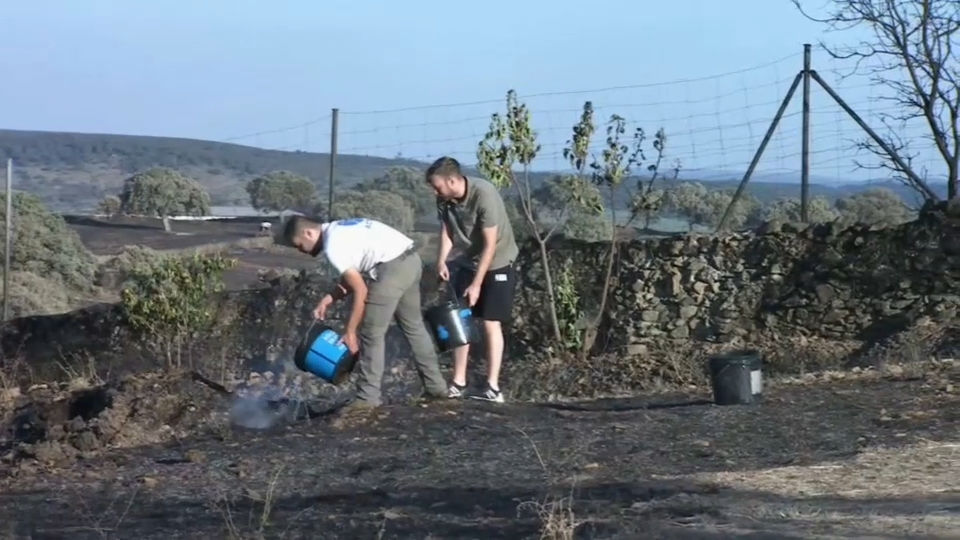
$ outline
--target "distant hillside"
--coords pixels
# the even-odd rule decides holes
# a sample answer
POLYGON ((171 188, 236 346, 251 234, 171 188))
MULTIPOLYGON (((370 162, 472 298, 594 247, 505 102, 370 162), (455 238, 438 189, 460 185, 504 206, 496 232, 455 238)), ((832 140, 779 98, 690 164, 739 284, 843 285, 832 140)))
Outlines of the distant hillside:
MULTIPOLYGON (((154 166, 165 166, 175 168, 197 179, 210 191, 215 203, 228 204, 238 200, 248 200, 243 188, 249 178, 274 170, 284 169, 305 175, 324 187, 328 182, 329 154, 267 150, 235 144, 189 139, 141 136, 0 130, 0 156, 14 159, 17 188, 36 193, 52 206, 64 211, 80 211, 93 207, 105 194, 117 192, 124 179, 137 171, 154 166)), ((337 155, 337 182, 349 185, 378 174, 390 166, 423 166, 418 161, 349 155, 337 155)))
MULTIPOLYGON (((329 154, 268 150, 236 144, 191 139, 124 135, 0 130, 0 157, 15 159, 15 188, 38 194, 52 208, 61 212, 85 212, 93 208, 104 196, 118 191, 124 179, 137 171, 154 166, 165 166, 175 168, 195 178, 208 189, 216 205, 246 204, 247 196, 243 188, 249 179, 270 171, 284 169, 308 176, 324 191, 328 183, 329 154)), ((415 160, 354 155, 337 155, 337 185, 342 188, 379 175, 389 166, 425 168, 426 164, 415 160)), ((811 195, 834 199, 875 186, 892 188, 909 202, 915 201, 911 190, 894 183, 884 182, 879 184, 811 185, 811 195)), ((799 197, 799 182, 771 182, 759 175, 756 181, 751 182, 748 191, 765 202, 784 197, 799 197)), ((680 177, 685 180, 701 180, 718 189, 734 189, 742 173, 697 171, 680 177)), ((549 173, 537 173, 534 182, 550 177, 549 173)), ((946 186, 936 186, 944 195, 946 186)))

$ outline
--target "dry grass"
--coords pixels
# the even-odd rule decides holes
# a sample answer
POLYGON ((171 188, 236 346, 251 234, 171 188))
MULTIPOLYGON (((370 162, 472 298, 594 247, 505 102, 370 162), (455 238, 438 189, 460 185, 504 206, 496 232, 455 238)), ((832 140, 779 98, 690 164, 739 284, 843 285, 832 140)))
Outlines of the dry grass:
MULTIPOLYGON (((526 511, 532 510, 541 522, 539 540, 573 540, 579 527, 583 525, 588 521, 579 519, 574 509, 575 497, 575 482, 571 485, 569 492, 563 495, 554 495, 555 487, 558 483, 556 476, 548 466, 538 447, 525 431, 520 428, 513 427, 530 445, 537 461, 544 473, 547 485, 546 490, 547 494, 540 500, 520 502, 517 507, 518 515, 526 511)), ((567 459, 571 459, 578 454, 566 449, 567 459)))
POLYGON ((89 502, 77 491, 69 495, 62 493, 57 497, 62 505, 81 518, 84 524, 79 526, 65 527, 52 527, 48 529, 41 529, 36 532, 66 535, 86 532, 95 534, 98 538, 105 540, 122 537, 118 534, 142 487, 138 484, 133 487, 128 496, 126 489, 110 493, 109 501, 105 509, 98 511, 93 509, 94 502, 89 502))
POLYGON ((229 540, 263 540, 267 538, 283 538, 287 531, 277 532, 274 524, 271 520, 274 504, 279 496, 279 480, 284 468, 281 466, 276 468, 269 481, 262 493, 252 489, 246 489, 244 496, 255 503, 248 514, 245 526, 237 523, 231 507, 230 499, 225 493, 221 498, 218 508, 223 518, 229 540), (260 511, 255 511, 258 506, 260 511))
POLYGON ((928 442, 921 445, 896 449, 873 449, 860 455, 853 460, 806 467, 786 467, 757 471, 715 473, 713 479, 735 488, 769 492, 796 498, 825 496, 861 499, 895 497, 900 498, 925 496, 936 493, 960 492, 960 443, 944 443, 928 442))
POLYGON ((719 507, 740 529, 819 532, 826 535, 881 534, 908 537, 915 535, 938 535, 943 538, 957 538, 956 532, 960 530, 960 514, 956 512, 960 490, 960 443, 928 443, 897 449, 872 449, 851 460, 807 466, 791 466, 763 470, 708 473, 685 479, 717 485, 723 490, 755 494, 748 500, 724 500, 720 497, 707 506, 719 507))
MULTIPOLYGON (((96 361, 92 354, 86 352, 82 355, 74 353, 65 356, 63 361, 57 362, 57 366, 64 374, 68 382, 67 389, 73 391, 85 389, 103 385, 105 383, 98 373, 96 361)), ((60 356, 64 356, 62 352, 60 356)))

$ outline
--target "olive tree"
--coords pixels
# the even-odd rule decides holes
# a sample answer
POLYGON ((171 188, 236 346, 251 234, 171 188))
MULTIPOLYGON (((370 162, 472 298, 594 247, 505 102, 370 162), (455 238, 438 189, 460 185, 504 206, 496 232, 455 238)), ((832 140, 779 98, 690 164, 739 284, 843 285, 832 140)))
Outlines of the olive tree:
POLYGON ((98 205, 97 212, 105 216, 109 219, 117 215, 120 211, 121 207, 121 200, 116 196, 111 195, 104 198, 98 205))
POLYGON ((424 171, 409 167, 389 167, 381 176, 362 182, 355 187, 354 191, 366 192, 373 191, 394 193, 400 196, 411 204, 416 217, 431 216, 436 213, 436 202, 434 193, 424 179, 424 171))
POLYGON ((890 190, 882 188, 871 189, 837 200, 835 205, 844 224, 862 223, 871 225, 888 226, 897 225, 909 221, 915 217, 913 213, 899 196, 890 190))
MULTIPOLYGON (((344 191, 337 194, 332 214, 328 219, 368 218, 376 220, 388 225, 402 232, 407 233, 413 229, 415 219, 413 206, 401 196, 395 193, 374 190, 365 192, 351 191, 344 191)), ((324 215, 327 211, 321 203, 314 212, 319 215, 324 215)))
POLYGON ((125 181, 120 198, 122 212, 126 214, 143 215, 154 215, 162 219, 165 232, 171 232, 170 217, 176 215, 204 216, 210 213, 210 197, 198 182, 169 168, 156 167, 134 175, 125 181))
MULTIPOLYGON (((701 183, 697 182, 683 182, 674 186, 665 193, 664 209, 685 219, 691 231, 696 226, 716 227, 719 223, 723 215, 733 200, 733 192, 728 190, 711 190, 701 183)), ((743 193, 738 199, 729 216, 726 224, 733 228, 739 228, 746 225, 759 213, 760 203, 756 198, 743 193)))
POLYGON ((247 183, 245 189, 249 196, 251 206, 260 212, 279 211, 290 209, 304 210, 309 208, 314 204, 316 197, 316 189, 313 183, 306 177, 286 171, 274 171, 258 177, 247 183))
MULTIPOLYGON (((761 213, 762 221, 801 222, 801 201, 797 198, 781 198, 764 207, 761 213)), ((812 197, 808 205, 808 222, 813 223, 822 223, 836 221, 840 216, 830 201, 823 197, 812 197)))

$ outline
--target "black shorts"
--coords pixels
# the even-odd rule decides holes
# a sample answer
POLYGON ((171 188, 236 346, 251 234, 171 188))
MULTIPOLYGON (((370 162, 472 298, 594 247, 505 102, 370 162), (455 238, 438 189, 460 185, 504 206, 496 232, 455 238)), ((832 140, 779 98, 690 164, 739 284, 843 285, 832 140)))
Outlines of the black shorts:
MULTIPOLYGON (((516 272, 512 264, 501 268, 488 270, 484 278, 478 300, 472 309, 473 316, 479 319, 492 321, 507 322, 511 321, 516 285, 516 272)), ((475 276, 475 272, 468 268, 458 268, 452 277, 455 293, 461 298, 475 276)))

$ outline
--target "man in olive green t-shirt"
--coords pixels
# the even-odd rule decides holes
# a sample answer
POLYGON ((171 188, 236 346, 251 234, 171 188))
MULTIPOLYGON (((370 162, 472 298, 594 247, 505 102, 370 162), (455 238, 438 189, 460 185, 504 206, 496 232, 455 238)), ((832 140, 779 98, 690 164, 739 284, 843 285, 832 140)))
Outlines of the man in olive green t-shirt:
MULTIPOLYGON (((465 298, 475 317, 481 320, 487 348, 488 380, 484 392, 470 397, 499 403, 505 401, 499 386, 499 376, 504 348, 503 324, 511 320, 516 284, 516 275, 513 265, 519 252, 503 199, 495 186, 483 179, 468 179, 462 172, 460 164, 454 158, 442 157, 434 162, 427 170, 426 179, 436 193, 438 214, 441 224, 440 250, 437 263, 438 275, 444 282, 452 279, 446 261, 452 249, 455 237, 467 246, 454 263, 456 268, 452 281, 456 294, 465 298)), ((454 350, 454 371, 449 393, 451 399, 466 396, 466 377, 469 349, 468 345, 454 350)))

